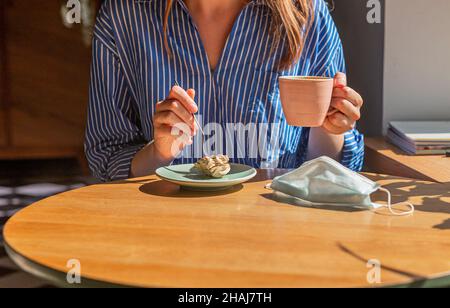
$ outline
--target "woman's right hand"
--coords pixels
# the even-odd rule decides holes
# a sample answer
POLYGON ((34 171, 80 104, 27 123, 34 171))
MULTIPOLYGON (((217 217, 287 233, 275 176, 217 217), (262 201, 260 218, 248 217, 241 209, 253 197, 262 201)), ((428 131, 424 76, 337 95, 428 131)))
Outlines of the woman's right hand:
POLYGON ((185 90, 178 86, 174 86, 171 90, 168 97, 163 101, 157 103, 155 113, 153 117, 154 131, 154 146, 161 159, 166 160, 172 160, 180 154, 186 146, 192 144, 192 138, 196 133, 197 129, 193 114, 197 112, 198 108, 194 100, 196 92, 192 89, 185 90))

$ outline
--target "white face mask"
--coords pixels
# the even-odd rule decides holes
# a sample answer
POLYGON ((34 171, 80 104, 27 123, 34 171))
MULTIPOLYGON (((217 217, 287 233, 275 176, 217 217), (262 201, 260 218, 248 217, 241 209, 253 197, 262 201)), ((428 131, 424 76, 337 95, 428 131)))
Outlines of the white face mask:
POLYGON ((387 207, 392 214, 402 216, 408 215, 414 213, 414 206, 408 203, 410 210, 406 212, 395 211, 391 202, 391 195, 389 191, 378 184, 363 176, 347 168, 330 158, 324 156, 305 163, 300 168, 281 176, 275 178, 267 187, 277 192, 293 197, 302 204, 312 206, 340 206, 364 208, 374 208, 387 207), (387 206, 371 202, 370 195, 379 190, 387 193, 387 206))

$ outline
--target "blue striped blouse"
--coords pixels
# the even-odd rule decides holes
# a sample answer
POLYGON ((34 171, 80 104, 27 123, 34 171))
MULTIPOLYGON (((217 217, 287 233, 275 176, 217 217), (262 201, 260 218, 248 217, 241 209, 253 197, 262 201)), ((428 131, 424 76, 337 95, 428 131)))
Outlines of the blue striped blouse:
MULTIPOLYGON (((271 20, 267 7, 258 0, 252 1, 243 9, 235 22, 218 65, 214 71, 210 70, 207 56, 196 27, 183 1, 176 2, 169 20, 168 37, 173 56, 168 57, 163 44, 163 19, 166 0, 137 1, 131 0, 107 0, 102 6, 98 16, 93 39, 93 59, 91 73, 90 97, 85 146, 87 158, 94 175, 104 181, 129 178, 131 162, 135 154, 153 138, 153 127, 152 118, 156 102, 163 100, 177 81, 183 88, 194 88, 197 93, 196 100, 199 107, 199 118, 208 137, 205 145, 218 153, 228 154, 233 162, 243 163, 258 168, 295 168, 304 163, 310 129, 288 126, 282 112, 279 95, 278 77, 284 75, 334 76, 338 71, 345 72, 343 50, 339 36, 324 0, 315 0, 315 20, 307 38, 301 59, 290 70, 277 71, 277 64, 283 54, 284 43, 274 46, 269 29, 271 20), (235 142, 238 138, 244 138, 245 144, 235 142)), ((356 130, 346 132, 342 160, 342 164, 358 172, 362 167, 364 152, 363 136, 356 130)), ((197 136, 193 142, 174 163, 188 163, 201 156, 201 137, 197 136)))

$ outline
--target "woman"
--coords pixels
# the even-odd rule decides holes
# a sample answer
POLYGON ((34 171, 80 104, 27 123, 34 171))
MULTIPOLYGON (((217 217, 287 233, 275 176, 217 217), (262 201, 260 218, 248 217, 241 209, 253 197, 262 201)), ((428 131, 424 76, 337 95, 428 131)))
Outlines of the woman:
POLYGON ((90 94, 90 102, 86 138, 86 153, 92 170, 98 178, 107 181, 151 174, 158 166, 192 162, 204 154, 219 153, 228 154, 233 161, 258 167, 296 168, 305 161, 326 154, 357 172, 362 168, 363 154, 363 137, 354 129, 363 102, 361 96, 346 84, 345 67, 342 46, 335 26, 323 0, 154 0, 149 1, 109 0, 103 4, 98 17, 93 40, 93 58, 90 94), (282 112, 279 96, 278 77, 284 75, 334 76, 335 84, 331 106, 338 111, 329 115, 322 127, 312 129, 288 126, 282 112), (194 113, 205 133, 205 145, 197 129, 194 113))

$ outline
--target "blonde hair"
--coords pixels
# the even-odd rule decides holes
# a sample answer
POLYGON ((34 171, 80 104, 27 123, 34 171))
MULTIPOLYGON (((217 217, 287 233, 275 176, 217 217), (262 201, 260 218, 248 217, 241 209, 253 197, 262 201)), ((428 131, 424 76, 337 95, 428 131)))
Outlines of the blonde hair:
MULTIPOLYGON (((285 36, 285 53, 279 64, 281 69, 288 69, 300 59, 304 44, 304 40, 314 18, 314 11, 312 6, 312 0, 262 0, 260 1, 270 9, 272 20, 272 26, 271 30, 274 36, 274 44, 271 46, 277 46, 285 36)), ((171 55, 171 51, 169 45, 167 35, 168 21, 175 0, 168 0, 166 6, 163 26, 164 36, 164 43, 166 51, 171 55)))

